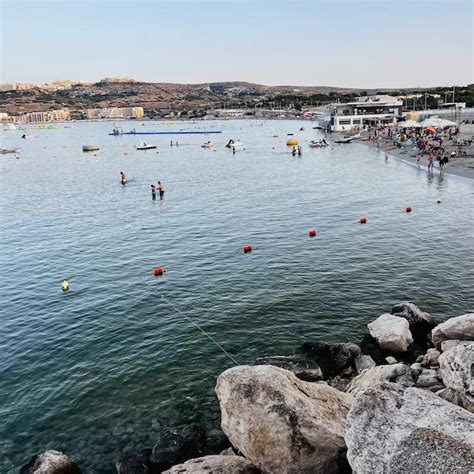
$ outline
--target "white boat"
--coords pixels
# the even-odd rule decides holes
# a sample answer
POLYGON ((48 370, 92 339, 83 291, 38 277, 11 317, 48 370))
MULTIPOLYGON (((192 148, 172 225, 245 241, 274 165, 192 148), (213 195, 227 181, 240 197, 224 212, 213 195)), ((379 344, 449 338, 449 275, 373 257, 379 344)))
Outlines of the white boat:
POLYGON ((202 148, 207 148, 209 149, 213 147, 215 145, 210 141, 208 141, 201 145, 202 148))
POLYGON ((16 148, 14 149, 0 148, 0 154, 16 153, 18 149, 16 148))
POLYGON ((144 150, 155 149, 158 147, 154 145, 148 145, 145 143, 143 143, 135 148, 138 150, 144 150))
POLYGON ((7 123, 6 126, 7 127, 3 129, 4 131, 15 130, 17 129, 16 125, 12 123, 7 123))
POLYGON ((83 145, 82 148, 83 152, 88 152, 99 151, 100 149, 100 147, 93 145, 83 145))

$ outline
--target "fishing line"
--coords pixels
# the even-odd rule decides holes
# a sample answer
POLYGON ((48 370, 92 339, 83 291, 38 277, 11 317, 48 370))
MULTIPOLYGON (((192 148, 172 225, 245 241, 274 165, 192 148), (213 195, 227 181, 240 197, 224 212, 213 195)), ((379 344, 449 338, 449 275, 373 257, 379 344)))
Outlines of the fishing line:
POLYGON ((226 355, 237 365, 240 365, 238 361, 223 348, 216 340, 196 323, 187 316, 172 303, 166 298, 162 295, 161 298, 171 306, 177 312, 192 324, 195 326, 207 337, 226 355))

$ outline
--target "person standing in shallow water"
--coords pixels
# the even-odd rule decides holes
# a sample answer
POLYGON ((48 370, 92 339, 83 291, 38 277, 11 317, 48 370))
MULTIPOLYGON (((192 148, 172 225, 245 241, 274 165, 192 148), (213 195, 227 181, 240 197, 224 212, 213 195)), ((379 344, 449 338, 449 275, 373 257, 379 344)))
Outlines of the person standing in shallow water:
POLYGON ((156 189, 155 185, 152 184, 151 186, 152 200, 155 200, 156 198, 156 189))
POLYGON ((158 191, 160 196, 160 200, 163 199, 164 195, 164 187, 162 183, 160 182, 162 181, 158 181, 158 191))
POLYGON ((125 185, 126 181, 126 177, 124 173, 121 170, 120 175, 120 181, 122 185, 125 185))

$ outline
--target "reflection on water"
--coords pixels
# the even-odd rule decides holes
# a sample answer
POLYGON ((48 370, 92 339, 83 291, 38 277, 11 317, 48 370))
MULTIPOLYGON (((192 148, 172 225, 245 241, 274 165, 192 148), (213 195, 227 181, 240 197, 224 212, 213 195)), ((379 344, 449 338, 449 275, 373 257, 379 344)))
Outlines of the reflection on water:
MULTIPOLYGON (((302 123, 281 121, 268 122, 230 121, 180 125, 184 127, 213 127, 224 132, 212 137, 216 151, 200 148, 207 136, 187 136, 180 145, 171 147, 167 136, 150 136, 146 141, 157 145, 159 152, 134 150, 139 141, 134 136, 108 137, 112 123, 73 123, 71 129, 39 130, 37 139, 24 142, 20 160, 2 156, 0 203, 2 210, 2 232, 0 366, 0 472, 15 472, 33 453, 49 448, 60 449, 77 458, 89 472, 112 472, 116 455, 127 446, 152 444, 161 426, 196 420, 211 426, 219 421, 213 392, 216 376, 232 362, 184 318, 162 300, 163 295, 210 334, 240 363, 251 363, 257 356, 286 353, 303 341, 316 339, 357 341, 368 322, 400 300, 414 300, 441 319, 472 309, 472 212, 473 182, 446 174, 428 173, 361 144, 333 145, 323 149, 310 149, 305 143, 323 136, 305 123, 306 131, 298 131, 302 123), (285 144, 286 133, 293 133, 303 143, 303 157, 293 157, 285 144), (163 200, 151 201, 150 184, 162 181, 167 191, 163 200), (234 154, 223 146, 232 138, 243 141, 245 149, 234 154), (82 144, 99 144, 103 149, 95 156, 81 152, 82 144), (159 265, 167 270, 163 278, 152 277, 152 270, 159 265), (72 288, 66 295, 59 289, 64 278, 72 288), (319 237, 309 240, 307 230, 316 227, 319 237), (253 253, 243 255, 242 245, 253 244, 253 253), (118 174, 123 169, 128 183, 121 187, 118 174), (365 226, 357 224, 361 215, 369 219, 365 226)), ((4 132, 4 147, 18 146, 19 135, 4 132)), ((142 126, 137 123, 123 125, 124 129, 142 126)))

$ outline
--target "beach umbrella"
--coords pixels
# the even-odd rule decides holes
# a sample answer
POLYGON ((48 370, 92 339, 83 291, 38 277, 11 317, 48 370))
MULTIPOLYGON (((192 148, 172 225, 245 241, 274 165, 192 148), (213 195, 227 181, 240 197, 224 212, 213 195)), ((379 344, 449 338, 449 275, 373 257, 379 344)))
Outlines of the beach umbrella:
POLYGON ((457 126, 457 123, 446 119, 442 119, 440 123, 440 127, 443 128, 457 126))
POLYGON ((415 121, 416 120, 407 120, 404 122, 402 122, 397 125, 402 128, 420 128, 421 126, 421 124, 420 123, 415 121))
POLYGON ((434 135, 436 134, 436 130, 432 127, 427 127, 426 129, 425 127, 425 132, 430 134, 434 135))

